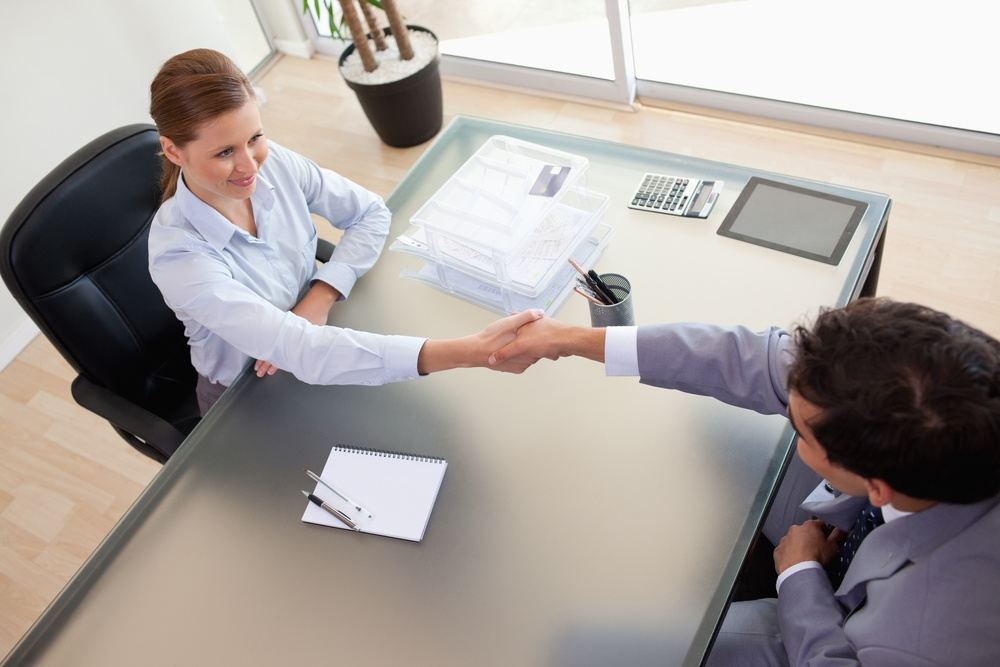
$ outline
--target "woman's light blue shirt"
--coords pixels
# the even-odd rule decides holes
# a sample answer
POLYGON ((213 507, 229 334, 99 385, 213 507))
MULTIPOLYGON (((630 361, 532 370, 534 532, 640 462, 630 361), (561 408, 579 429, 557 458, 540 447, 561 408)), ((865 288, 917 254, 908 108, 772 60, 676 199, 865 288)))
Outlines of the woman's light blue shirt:
POLYGON ((168 304, 186 328, 194 368, 212 382, 230 385, 250 359, 263 359, 311 384, 377 384, 417 378, 417 357, 425 339, 405 336, 387 336, 329 326, 317 326, 289 312, 316 279, 328 282, 346 298, 359 277, 375 264, 387 236, 391 215, 380 197, 291 151, 269 141, 269 155, 258 171, 256 188, 251 200, 258 235, 255 239, 191 193, 179 176, 176 194, 161 205, 152 222, 149 237, 149 271, 168 304), (318 235, 309 213, 317 214, 345 232, 329 262, 316 269, 315 254, 318 235))

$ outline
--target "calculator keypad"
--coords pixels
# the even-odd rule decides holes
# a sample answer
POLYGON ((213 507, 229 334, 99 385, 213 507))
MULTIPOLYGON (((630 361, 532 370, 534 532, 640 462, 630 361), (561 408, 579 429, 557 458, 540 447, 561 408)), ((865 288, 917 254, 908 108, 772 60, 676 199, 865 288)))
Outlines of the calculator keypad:
POLYGON ((682 216, 687 207, 691 191, 695 189, 699 180, 659 174, 647 173, 637 187, 629 207, 632 208, 682 216))

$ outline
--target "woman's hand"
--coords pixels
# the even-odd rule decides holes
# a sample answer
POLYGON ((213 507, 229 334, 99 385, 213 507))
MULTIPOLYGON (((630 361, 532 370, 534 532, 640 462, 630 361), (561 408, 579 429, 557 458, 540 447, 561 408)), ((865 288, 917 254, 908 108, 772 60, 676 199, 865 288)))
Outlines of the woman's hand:
POLYGON ((427 340, 421 349, 418 359, 418 372, 422 375, 443 370, 464 367, 485 367, 508 372, 521 373, 534 361, 520 358, 501 364, 490 364, 490 357, 493 352, 515 340, 519 329, 523 326, 544 317, 544 311, 532 309, 495 321, 478 333, 462 338, 446 340, 427 340))
POLYGON ((554 360, 568 356, 579 356, 604 363, 605 328, 573 326, 548 317, 530 322, 520 328, 515 339, 500 348, 496 348, 489 357, 489 362, 492 367, 504 367, 510 364, 525 364, 526 367, 543 358, 554 360))

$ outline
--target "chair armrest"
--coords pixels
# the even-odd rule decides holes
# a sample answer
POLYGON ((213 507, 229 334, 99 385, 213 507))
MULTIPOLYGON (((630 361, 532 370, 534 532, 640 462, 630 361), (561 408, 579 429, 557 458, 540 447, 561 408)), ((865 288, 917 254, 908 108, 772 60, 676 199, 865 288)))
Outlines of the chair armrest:
POLYGON ((328 262, 332 256, 333 252, 335 248, 335 244, 325 239, 319 238, 317 244, 316 255, 316 259, 324 263, 328 262))
POLYGON ((165 420, 151 412, 93 383, 82 376, 78 376, 71 384, 72 395, 78 404, 109 421, 119 435, 143 453, 163 463, 176 451, 186 437, 184 433, 165 420))

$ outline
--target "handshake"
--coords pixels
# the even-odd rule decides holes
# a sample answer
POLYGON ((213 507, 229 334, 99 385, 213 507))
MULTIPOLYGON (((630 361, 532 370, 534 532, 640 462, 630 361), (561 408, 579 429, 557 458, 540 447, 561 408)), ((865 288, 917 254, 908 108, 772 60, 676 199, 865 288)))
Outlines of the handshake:
POLYGON ((463 367, 481 367, 511 373, 522 373, 541 358, 556 359, 567 356, 581 356, 604 363, 605 329, 569 325, 544 315, 544 311, 532 309, 493 322, 480 332, 463 338, 444 340, 429 339, 425 342, 418 359, 418 372, 423 375, 439 371, 463 367))
POLYGON ((604 362, 604 329, 570 325, 546 316, 542 310, 529 310, 498 320, 473 337, 479 338, 483 348, 491 350, 487 356, 478 357, 486 360, 485 367, 505 372, 522 373, 533 364, 543 358, 554 360, 568 356, 583 356, 599 362, 604 362))

